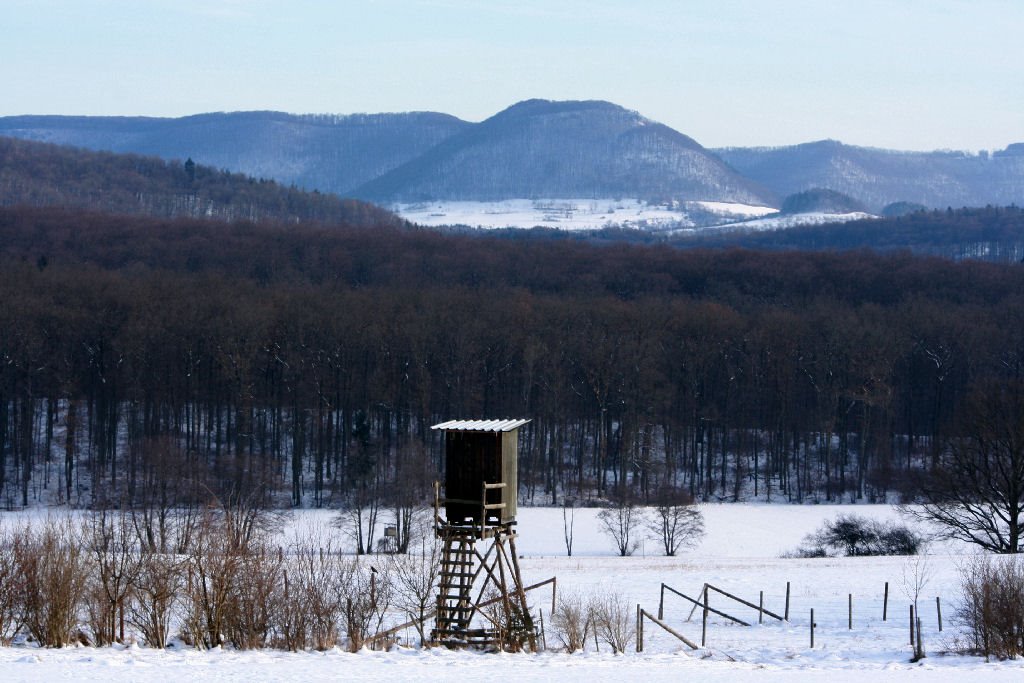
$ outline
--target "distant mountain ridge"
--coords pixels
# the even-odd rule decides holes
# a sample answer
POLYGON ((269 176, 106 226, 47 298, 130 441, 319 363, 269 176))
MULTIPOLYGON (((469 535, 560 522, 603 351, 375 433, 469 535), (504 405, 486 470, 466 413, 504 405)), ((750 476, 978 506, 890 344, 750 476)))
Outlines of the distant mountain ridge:
POLYGON ((295 115, 276 112, 211 113, 179 118, 34 116, 0 117, 0 135, 120 152, 129 152, 195 162, 301 187, 384 203, 436 200, 491 201, 516 198, 629 197, 664 203, 695 200, 781 206, 784 197, 812 190, 830 190, 844 194, 876 213, 896 202, 933 207, 1024 204, 1024 142, 990 154, 955 152, 904 152, 847 145, 829 139, 789 147, 706 149, 686 135, 610 102, 526 100, 476 124, 446 114, 429 112, 343 115, 295 115))
POLYGON ((300 115, 260 111, 254 112, 211 113, 177 118, 26 116, 0 118, 0 135, 106 151, 134 153, 181 161, 191 157, 195 162, 306 189, 351 196, 354 188, 413 158, 470 124, 447 114, 420 112, 396 114, 300 115))
POLYGON ((908 202, 934 208, 1015 204, 1024 201, 1024 144, 1017 143, 993 154, 973 154, 952 151, 904 152, 847 145, 831 139, 792 146, 775 148, 730 148, 713 150, 717 155, 740 173, 766 186, 779 195, 786 196, 818 188, 837 191, 861 202, 877 213, 891 203, 908 202))

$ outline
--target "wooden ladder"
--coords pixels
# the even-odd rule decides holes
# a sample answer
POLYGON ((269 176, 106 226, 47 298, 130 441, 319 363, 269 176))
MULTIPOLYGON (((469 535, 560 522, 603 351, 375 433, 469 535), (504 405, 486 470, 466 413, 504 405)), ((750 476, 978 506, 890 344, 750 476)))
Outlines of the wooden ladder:
POLYGON ((442 640, 468 634, 470 622, 475 610, 471 594, 475 575, 473 564, 475 539, 471 533, 456 532, 446 533, 442 555, 437 609, 436 626, 433 639, 442 640))

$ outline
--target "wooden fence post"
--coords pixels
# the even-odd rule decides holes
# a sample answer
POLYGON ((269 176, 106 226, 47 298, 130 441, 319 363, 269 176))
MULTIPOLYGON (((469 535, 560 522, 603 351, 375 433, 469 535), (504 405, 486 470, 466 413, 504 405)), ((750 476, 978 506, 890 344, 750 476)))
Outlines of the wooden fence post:
POLYGON ((787 580, 786 585, 785 611, 784 613, 785 617, 785 621, 789 622, 790 602, 790 582, 787 580))
POLYGON ((661 583, 660 594, 658 613, 658 619, 664 619, 663 607, 664 605, 665 583, 661 583))
POLYGON ((703 603, 702 628, 701 647, 706 647, 707 622, 708 620, 708 587, 705 583, 704 590, 703 603))
POLYGON ((852 615, 853 609, 852 592, 848 596, 848 630, 852 630, 852 615))
POLYGON ((943 629, 942 622, 942 618, 940 598, 937 595, 936 599, 937 619, 938 626, 938 630, 940 633, 943 629))
POLYGON ((638 602, 636 609, 636 650, 638 653, 643 651, 643 625, 640 605, 638 602))
POLYGON ((924 650, 923 642, 921 632, 921 622, 920 618, 916 618, 917 645, 916 646, 916 657, 918 660, 923 658, 926 656, 924 650))
POLYGON ((913 646, 915 643, 915 630, 914 607, 911 603, 909 610, 910 643, 913 646))
POLYGON ((763 624, 764 604, 764 592, 762 589, 759 594, 759 625, 763 624))
POLYGON ((887 606, 888 600, 889 586, 888 582, 885 582, 883 604, 883 622, 885 622, 887 618, 887 606))
POLYGON ((814 648, 815 630, 814 611, 811 607, 810 614, 810 646, 812 650, 814 648))

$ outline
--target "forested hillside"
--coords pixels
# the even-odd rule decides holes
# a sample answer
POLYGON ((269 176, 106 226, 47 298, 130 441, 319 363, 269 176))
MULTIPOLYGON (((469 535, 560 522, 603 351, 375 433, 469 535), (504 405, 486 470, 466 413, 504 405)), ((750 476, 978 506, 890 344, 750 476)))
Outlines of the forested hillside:
POLYGON ((353 195, 383 202, 411 202, 435 199, 490 201, 512 198, 573 198, 632 197, 657 202, 708 200, 772 206, 776 198, 762 186, 743 177, 689 137, 614 104, 601 101, 563 102, 529 100, 515 105, 444 140, 434 148, 356 189, 353 195))
POLYGON ((981 207, 929 211, 919 210, 886 218, 875 218, 844 223, 802 226, 772 231, 744 231, 740 225, 733 231, 710 231, 685 237, 675 242, 681 246, 738 247, 761 249, 840 250, 870 249, 879 250, 907 250, 920 254, 938 256, 958 260, 966 259, 1018 263, 1024 258, 1024 210, 1016 206, 1000 207, 981 207))
POLYGON ((0 137, 0 206, 26 205, 81 208, 109 212, 167 217, 213 218, 218 220, 277 221, 336 223, 371 226, 402 223, 394 214, 366 202, 284 187, 273 181, 253 178, 196 164, 191 160, 166 162, 152 157, 87 151, 64 146, 0 137))
POLYGON ((425 496, 440 454, 430 425, 448 418, 532 417, 521 436, 520 494, 531 503, 632 494, 646 500, 668 485, 705 499, 872 500, 896 496, 915 473, 928 468, 966 393, 985 382, 1018 380, 1024 369, 1024 269, 1012 266, 893 255, 691 250, 559 241, 458 236, 403 229, 310 228, 303 225, 119 217, 54 209, 5 208, 0 213, 0 497, 6 507, 63 499, 77 505, 184 501, 210 494, 260 493, 269 504, 333 505, 425 496))

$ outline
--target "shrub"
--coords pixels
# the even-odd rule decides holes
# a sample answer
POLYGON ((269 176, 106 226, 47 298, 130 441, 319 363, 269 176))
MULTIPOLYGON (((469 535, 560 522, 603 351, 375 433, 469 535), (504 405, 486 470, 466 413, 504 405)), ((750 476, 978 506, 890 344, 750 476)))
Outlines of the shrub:
POLYGON ((139 570, 140 555, 135 545, 136 536, 127 514, 103 510, 88 515, 81 532, 90 561, 90 574, 86 591, 86 606, 95 643, 101 646, 124 640, 124 619, 133 579, 139 570))
POLYGON ((215 510, 211 509, 205 512, 186 557, 186 577, 183 603, 182 636, 186 641, 200 648, 207 649, 227 644, 227 628, 231 612, 235 609, 233 584, 245 557, 245 547, 238 544, 238 537, 231 528, 215 510))
POLYGON ((88 576, 87 559, 70 519, 58 520, 49 519, 40 529, 26 528, 16 534, 15 560, 24 585, 24 621, 30 635, 41 645, 47 647, 61 647, 72 643, 88 576))
POLYGON ((280 613, 279 602, 282 596, 283 572, 283 554, 265 544, 252 542, 242 553, 242 559, 231 584, 229 603, 231 607, 226 616, 225 628, 231 643, 239 649, 258 649, 267 646, 274 622, 280 613))
POLYGON ((835 553, 850 556, 908 555, 917 555, 924 543, 923 537, 904 525, 886 524, 851 514, 839 515, 834 521, 827 521, 816 531, 806 536, 802 544, 792 555, 798 557, 825 557, 835 553))
POLYGON ((20 629, 22 625, 24 600, 24 584, 21 578, 17 559, 21 551, 19 547, 24 540, 22 536, 10 533, 5 531, 0 539, 0 645, 8 645, 20 629))
POLYGON ((140 633, 148 646, 161 649, 166 647, 170 634, 171 620, 179 591, 184 584, 183 576, 185 561, 174 555, 144 551, 141 556, 139 569, 132 581, 132 598, 129 602, 128 620, 140 633))
POLYGON ((987 556, 980 556, 963 567, 961 571, 962 602, 956 614, 969 641, 964 649, 987 657, 994 656, 1000 659, 1013 659, 1024 653, 1024 563, 1015 557, 997 563, 987 556))
POLYGON ((366 560, 339 558, 337 579, 344 599, 343 619, 347 638, 347 648, 351 653, 360 650, 381 627, 392 600, 392 587, 386 564, 379 570, 366 560))
POLYGON ((592 627, 592 606, 584 601, 582 597, 575 593, 563 593, 558 600, 557 608, 552 615, 552 626, 566 652, 571 653, 584 649, 586 639, 592 627))
POLYGON ((599 637, 612 648, 614 653, 624 653, 636 637, 636 613, 629 603, 620 595, 616 593, 607 593, 596 598, 592 604, 593 624, 599 637))

